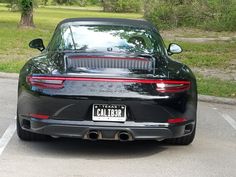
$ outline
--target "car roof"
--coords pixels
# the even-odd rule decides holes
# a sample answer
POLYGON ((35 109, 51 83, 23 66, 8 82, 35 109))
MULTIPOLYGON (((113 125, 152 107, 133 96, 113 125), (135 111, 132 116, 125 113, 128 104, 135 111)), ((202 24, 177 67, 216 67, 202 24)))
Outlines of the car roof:
POLYGON ((157 28, 156 28, 149 22, 143 19, 132 19, 114 18, 67 18, 69 19, 65 19, 58 24, 58 27, 62 26, 63 24, 72 23, 74 22, 79 24, 94 25, 120 25, 129 26, 145 28, 151 29, 157 31, 157 28))

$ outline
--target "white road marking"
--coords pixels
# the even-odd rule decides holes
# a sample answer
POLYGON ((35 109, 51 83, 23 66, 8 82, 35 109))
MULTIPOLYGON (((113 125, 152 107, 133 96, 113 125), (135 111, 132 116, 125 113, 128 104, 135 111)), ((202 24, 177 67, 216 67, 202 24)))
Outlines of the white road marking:
POLYGON ((2 154, 7 145, 11 139, 16 130, 16 123, 14 122, 12 122, 6 130, 0 139, 0 155, 2 154))
POLYGON ((217 113, 225 119, 229 124, 230 125, 236 130, 236 122, 232 117, 227 114, 223 113, 224 112, 219 111, 219 109, 215 107, 212 107, 212 109, 217 111, 217 113))
POLYGON ((220 113, 223 118, 236 130, 236 121, 231 117, 227 114, 221 113, 220 113))

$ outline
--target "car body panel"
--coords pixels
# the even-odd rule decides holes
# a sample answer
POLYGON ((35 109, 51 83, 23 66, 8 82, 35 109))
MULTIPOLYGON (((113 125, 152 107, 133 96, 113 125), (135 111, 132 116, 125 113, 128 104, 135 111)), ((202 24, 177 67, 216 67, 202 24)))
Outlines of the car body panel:
MULTIPOLYGON (((195 126, 196 119, 197 99, 196 79, 190 69, 185 65, 172 60, 167 54, 146 56, 138 56, 134 54, 126 53, 100 52, 86 53, 76 53, 69 51, 51 51, 45 50, 40 55, 29 60, 21 70, 19 79, 18 98, 17 112, 20 124, 24 129, 31 132, 56 136, 64 136, 86 138, 86 133, 91 130, 98 130, 101 134, 102 139, 116 139, 118 131, 127 131, 132 135, 132 139, 162 139, 185 136, 192 132, 185 132, 186 126, 189 125, 195 126), (114 62, 108 66, 119 66, 112 59, 143 60, 154 61, 152 70, 146 70, 130 68, 88 68, 85 70, 75 71, 68 67, 68 57, 81 58, 108 58, 110 62, 114 62), (127 109, 127 120, 124 122, 97 122, 92 120, 92 104, 126 105, 127 109), (147 81, 165 80, 186 81, 190 82, 190 87, 188 90, 175 93, 163 93, 157 91, 155 83, 145 83, 146 79, 147 81), (29 85, 28 77, 54 77, 68 79, 63 81, 63 88, 57 89, 45 88, 29 85), (178 124, 170 124, 167 120, 175 118, 184 118, 186 121, 178 124), (48 115, 47 119, 44 120, 31 116, 36 114, 41 115, 48 115), (28 120, 29 127, 24 126, 24 120, 28 120)), ((116 19, 84 19, 71 19, 60 22, 56 30, 66 23, 92 24, 121 25, 132 26, 152 30, 159 35, 157 29, 150 24, 144 21, 116 19)))

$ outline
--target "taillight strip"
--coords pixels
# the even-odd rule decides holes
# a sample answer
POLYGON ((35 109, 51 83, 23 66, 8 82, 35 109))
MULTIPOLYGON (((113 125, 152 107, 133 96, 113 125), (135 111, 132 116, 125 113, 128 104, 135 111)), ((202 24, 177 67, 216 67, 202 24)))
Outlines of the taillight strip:
POLYGON ((63 82, 65 81, 62 79, 51 79, 54 77, 42 77, 28 76, 27 79, 27 81, 30 85, 35 86, 41 88, 43 88, 48 89, 46 88, 53 89, 62 89, 64 86, 63 82))
POLYGON ((184 91, 190 89, 190 82, 188 83, 177 83, 173 84, 164 82, 162 83, 158 83, 156 84, 157 86, 156 90, 163 93, 170 92, 177 92, 184 91))
POLYGON ((63 81, 84 81, 105 82, 128 82, 133 83, 152 84, 156 84, 156 89, 157 91, 162 93, 169 92, 179 92, 187 90, 190 88, 190 81, 177 80, 173 80, 147 79, 137 79, 131 78, 133 79, 119 78, 102 78, 82 77, 62 77, 42 76, 29 76, 28 75, 27 80, 32 86, 37 86, 43 88, 45 88, 60 89, 64 87, 63 81), (61 82, 56 82, 54 81, 59 81, 61 82))
POLYGON ((179 80, 181 81, 175 80, 168 80, 144 79, 135 79, 117 78, 101 78, 83 77, 54 77, 48 76, 50 77, 44 76, 28 76, 29 79, 48 80, 55 80, 72 81, 89 81, 106 82, 127 82, 140 83, 155 84, 159 83, 172 84, 190 84, 190 82, 189 81, 185 81, 179 80))

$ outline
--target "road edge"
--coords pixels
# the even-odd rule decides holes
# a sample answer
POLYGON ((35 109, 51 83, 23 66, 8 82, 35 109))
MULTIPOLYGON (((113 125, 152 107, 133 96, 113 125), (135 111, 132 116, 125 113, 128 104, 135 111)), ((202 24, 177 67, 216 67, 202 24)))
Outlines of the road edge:
POLYGON ((18 79, 19 75, 20 74, 14 73, 8 73, 0 72, 0 78, 13 79, 18 79))
POLYGON ((203 102, 216 103, 221 104, 236 105, 236 99, 221 97, 212 96, 204 95, 200 95, 199 93, 198 98, 198 100, 203 102))
MULTIPOLYGON (((213 96, 203 95, 199 94, 198 96, 198 100, 203 102, 216 103, 221 104, 236 105, 236 99, 229 98, 219 97, 213 96)), ((0 72, 0 78, 11 79, 18 79, 18 77, 19 75, 15 73, 8 73, 0 72)))

